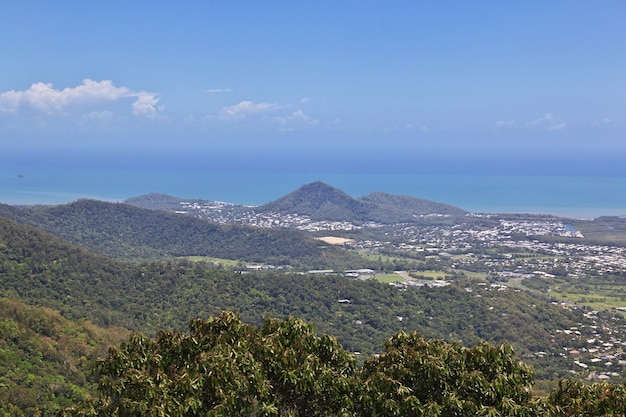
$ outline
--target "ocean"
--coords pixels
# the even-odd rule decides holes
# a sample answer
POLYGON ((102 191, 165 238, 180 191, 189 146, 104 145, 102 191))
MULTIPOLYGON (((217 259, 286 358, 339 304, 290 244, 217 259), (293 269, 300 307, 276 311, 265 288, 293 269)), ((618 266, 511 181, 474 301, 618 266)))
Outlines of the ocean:
POLYGON ((340 189, 352 196, 359 197, 376 191, 417 197, 450 204, 475 213, 534 213, 551 214, 580 219, 589 219, 604 215, 617 216, 626 215, 626 176, 594 175, 510 175, 486 173, 466 174, 427 173, 402 170, 335 169, 324 166, 316 168, 316 164, 284 164, 268 161, 252 163, 250 159, 235 157, 198 158, 190 155, 183 157, 179 154, 174 163, 164 153, 159 156, 136 153, 113 159, 109 156, 79 158, 60 154, 39 154, 27 157, 22 152, 21 157, 0 157, 0 203, 15 205, 48 204, 61 204, 84 198, 112 201, 122 201, 130 197, 156 192, 189 199, 202 199, 248 205, 260 205, 281 197, 303 185, 318 180, 340 189))

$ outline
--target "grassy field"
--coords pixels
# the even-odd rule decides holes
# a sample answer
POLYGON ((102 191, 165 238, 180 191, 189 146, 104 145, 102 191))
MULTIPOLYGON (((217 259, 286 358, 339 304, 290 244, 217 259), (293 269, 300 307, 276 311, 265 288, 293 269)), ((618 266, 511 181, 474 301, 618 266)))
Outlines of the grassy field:
POLYGON ((445 271, 437 270, 425 270, 423 271, 419 271, 411 272, 411 276, 414 278, 425 279, 440 280, 444 280, 448 275, 445 271))
MULTIPOLYGON (((409 259, 404 257, 394 256, 382 255, 377 253, 373 253, 366 251, 358 251, 359 255, 365 259, 371 261, 393 262, 399 261, 403 261, 409 259)), ((409 260, 414 260, 413 258, 409 260)))
POLYGON ((378 274, 373 277, 373 279, 382 283, 401 282, 406 281, 403 277, 399 275, 394 273, 395 274, 382 274, 378 275, 378 274))
POLYGON ((611 279, 611 277, 595 276, 586 276, 588 277, 542 279, 538 284, 536 278, 529 281, 523 280, 519 283, 523 286, 532 288, 535 291, 539 291, 552 297, 558 300, 587 306, 593 309, 614 309, 626 307, 626 284, 623 279, 611 279))
POLYGON ((616 285, 612 286, 607 286, 589 291, 581 291, 571 287, 565 288, 561 287, 557 290, 551 289, 547 293, 554 298, 566 300, 573 303, 582 304, 597 309, 608 309, 626 307, 626 286, 621 286, 616 285))

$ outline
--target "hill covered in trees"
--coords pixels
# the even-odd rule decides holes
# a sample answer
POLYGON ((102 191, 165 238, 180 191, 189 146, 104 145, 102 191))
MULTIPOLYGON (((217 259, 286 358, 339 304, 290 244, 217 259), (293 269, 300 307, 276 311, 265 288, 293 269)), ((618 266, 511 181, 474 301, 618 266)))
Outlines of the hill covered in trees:
MULTIPOLYGON (((177 340, 191 340, 180 333, 195 318, 217 317, 226 310, 239 312, 244 321, 264 330, 269 316, 292 323, 288 317, 301 317, 324 333, 336 337, 339 344, 324 345, 307 335, 303 338, 314 347, 327 346, 360 365, 347 375, 346 383, 359 385, 370 379, 375 384, 360 397, 370 407, 378 407, 379 416, 394 410, 438 410, 439 400, 428 396, 429 382, 418 388, 401 370, 421 355, 414 354, 410 362, 395 362, 404 356, 388 338, 418 331, 422 336, 409 336, 409 351, 423 352, 417 346, 431 346, 444 355, 443 365, 465 360, 465 346, 482 346, 497 365, 499 353, 508 361, 510 353, 482 345, 482 339, 495 344, 510 343, 521 360, 532 366, 543 391, 552 390, 552 403, 529 403, 524 396, 516 405, 568 410, 567 398, 585 398, 588 404, 604 404, 620 398, 620 386, 603 384, 586 387, 577 383, 563 383, 560 389, 544 383, 568 376, 575 359, 564 353, 564 348, 583 350, 590 338, 620 342, 625 326, 623 316, 609 312, 591 312, 571 306, 558 305, 544 296, 464 278, 444 288, 399 288, 374 281, 357 281, 334 275, 308 275, 273 272, 242 274, 205 263, 177 260, 129 263, 94 254, 39 229, 0 217, 0 297, 8 298, 3 307, 1 353, 7 361, 7 372, 0 393, 7 402, 4 411, 13 415, 37 415, 31 410, 56 409, 85 397, 91 386, 86 368, 104 347, 126 333, 122 330, 102 331, 95 326, 122 326, 157 338, 152 342, 142 336, 133 337, 127 346, 132 349, 117 362, 101 362, 101 375, 113 372, 116 363, 131 374, 118 374, 119 378, 141 374, 128 359, 155 349, 176 348, 177 340), (384 381, 379 379, 381 369, 397 369, 400 373, 384 381), (374 353, 383 354, 376 359, 368 359, 374 353), (75 335, 81 342, 71 342, 75 335), (442 342, 428 342, 432 337, 442 342)), ((283 373, 267 376, 272 372, 251 349, 258 331, 244 326, 251 344, 235 355, 243 360, 241 371, 260 359, 263 378, 283 378, 291 374, 295 385, 308 383, 297 375, 306 368, 281 368, 283 373)), ((291 396, 266 392, 268 410, 292 409, 291 396)), ((116 407, 116 385, 100 386, 102 395, 95 406, 116 407)), ((271 324, 260 347, 280 336, 281 323, 271 324)), ((453 383, 435 379, 432 388, 447 384, 453 399, 461 395, 453 383)), ((208 406, 196 397, 189 397, 196 408, 208 406)), ((482 403, 468 398, 460 410, 482 403)), ((222 384, 198 374, 204 384, 222 384)), ((487 405, 495 410, 507 410, 502 403, 487 405)), ((159 374, 158 367, 145 374, 147 379, 159 374)), ((487 393, 495 382, 480 382, 487 393)), ((172 378, 173 385, 162 386, 169 392, 177 386, 172 378)), ((217 352, 213 364, 224 363, 217 352)), ((200 349, 198 359, 208 358, 200 349)), ((307 326, 297 325, 296 334, 307 326)), ((462 387, 475 387, 470 380, 462 387)), ((357 408, 350 415, 363 415, 357 408)), ((167 372, 182 369, 168 366, 167 372)), ((519 382, 523 388, 532 382, 519 382)), ((212 406, 226 399, 221 396, 212 406)))
MULTIPOLYGON (((391 224, 417 221, 423 216, 435 214, 458 216, 463 216, 468 213, 461 209, 445 204, 408 196, 400 196, 379 192, 373 193, 363 197, 355 198, 336 188, 322 182, 318 181, 303 186, 292 192, 276 200, 260 206, 252 207, 225 204, 217 206, 213 203, 201 200, 188 200, 160 194, 149 194, 128 199, 126 203, 145 208, 172 211, 182 210, 181 202, 186 202, 185 210, 189 210, 189 205, 195 205, 200 207, 215 206, 222 211, 226 211, 230 217, 244 216, 248 213, 277 213, 281 215, 295 215, 306 216, 315 221, 328 221, 362 223, 367 222, 375 222, 383 224, 391 224)), ((202 213, 198 211, 193 213, 202 217, 202 213)))
POLYGON ((248 322, 258 325, 268 316, 283 318, 289 316, 301 317, 313 323, 322 331, 336 336, 347 350, 367 355, 377 352, 386 339, 398 331, 418 331, 428 337, 473 344, 481 340, 511 343, 522 357, 537 368, 538 379, 550 380, 567 375, 572 359, 562 355, 562 346, 584 346, 586 339, 610 336, 598 333, 598 328, 615 335, 624 330, 624 319, 606 312, 591 316, 581 309, 561 307, 542 297, 527 292, 488 285, 480 281, 463 280, 443 288, 399 288, 374 281, 355 281, 336 275, 308 275, 270 272, 242 274, 200 262, 181 260, 132 264, 113 260, 86 251, 39 230, 0 218, 0 295, 34 305, 53 308, 69 319, 89 319, 101 326, 117 325, 152 334, 163 328, 183 329, 192 318, 213 316, 224 310, 237 311, 248 322), (575 341, 571 340, 571 328, 579 329, 575 341))
POLYGON ((17 301, 0 298, 0 415, 16 417, 22 416, 49 415, 71 405, 94 394, 95 382, 91 376, 91 372, 96 360, 105 356, 109 346, 117 345, 130 334, 127 330, 120 328, 101 328, 86 320, 74 321, 68 320, 52 309, 31 307, 17 301))
POLYGON ((240 225, 221 225, 204 221, 193 217, 139 208, 126 204, 87 200, 80 200, 72 203, 55 206, 37 206, 17 207, 0 205, 0 215, 18 222, 40 228, 63 239, 90 250, 110 257, 122 259, 154 259, 166 257, 203 256, 284 265, 299 265, 309 269, 334 267, 341 268, 355 268, 360 266, 358 257, 337 247, 324 247, 309 235, 300 231, 264 229, 240 225))

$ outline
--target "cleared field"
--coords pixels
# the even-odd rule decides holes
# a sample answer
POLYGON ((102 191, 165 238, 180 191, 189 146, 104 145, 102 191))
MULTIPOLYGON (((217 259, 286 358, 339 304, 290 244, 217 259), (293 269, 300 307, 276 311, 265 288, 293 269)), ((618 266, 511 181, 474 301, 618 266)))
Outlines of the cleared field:
POLYGON ((448 275, 445 271, 437 270, 426 270, 422 271, 415 271, 410 273, 411 277, 416 278, 428 279, 437 280, 444 280, 449 274, 448 275))
POLYGON ((405 278, 397 274, 382 274, 378 275, 374 275, 373 279, 382 283, 401 282, 405 281, 405 278))
POLYGON ((393 262, 398 261, 410 260, 415 261, 414 259, 396 256, 391 256, 374 253, 363 251, 359 251, 359 255, 365 259, 371 261, 393 262))
POLYGON ((561 288, 557 291, 552 290, 548 292, 549 295, 558 299, 563 299, 573 303, 582 304, 597 309, 605 309, 622 308, 626 307, 626 299, 624 292, 626 288, 622 286, 613 286, 611 287, 606 287, 601 289, 597 289, 591 292, 579 292, 574 289, 565 289, 561 288))
POLYGON ((484 272, 477 272, 459 269, 456 270, 459 274, 463 274, 465 277, 475 279, 484 280, 486 279, 488 274, 484 272))
POLYGON ((329 244, 334 245, 343 245, 351 243, 355 242, 354 241, 353 239, 331 236, 326 236, 324 237, 318 237, 317 239, 329 244))
POLYGON ((626 307, 626 284, 623 278, 615 279, 615 277, 592 276, 584 278, 558 278, 548 279, 544 278, 540 279, 523 280, 520 285, 528 287, 536 291, 540 291, 558 300, 587 306, 593 309, 618 309, 626 307))

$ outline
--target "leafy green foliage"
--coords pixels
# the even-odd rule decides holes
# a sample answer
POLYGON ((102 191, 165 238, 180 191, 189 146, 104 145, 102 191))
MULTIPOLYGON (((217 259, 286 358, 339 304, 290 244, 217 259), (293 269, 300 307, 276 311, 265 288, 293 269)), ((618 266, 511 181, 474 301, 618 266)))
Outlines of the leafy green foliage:
POLYGON ((266 212, 277 212, 285 214, 291 214, 296 213, 309 216, 314 220, 320 220, 362 222, 372 221, 388 224, 406 222, 414 222, 418 216, 435 213, 462 216, 467 212, 455 207, 418 198, 405 196, 398 196, 382 193, 374 193, 361 198, 353 198, 342 191, 322 182, 318 181, 303 186, 291 193, 277 200, 255 209, 255 211, 266 212))
MULTIPOLYGON (((557 331, 585 324, 588 329, 597 324, 584 317, 583 311, 563 309, 540 297, 521 291, 500 291, 478 286, 472 294, 463 288, 472 283, 462 281, 445 288, 410 288, 405 291, 373 281, 354 281, 338 276, 320 276, 276 273, 240 274, 201 263, 186 261, 156 262, 138 265, 119 262, 87 252, 33 228, 0 219, 0 296, 21 300, 30 304, 53 308, 69 319, 89 319, 101 326, 117 325, 154 335, 161 328, 183 329, 192 318, 214 316, 223 310, 238 311, 246 322, 259 326, 267 315, 281 318, 295 316, 314 323, 320 331, 336 336, 346 350, 360 353, 364 356, 378 352, 385 341, 398 331, 418 331, 427 337, 473 344, 485 339, 497 343, 508 342, 536 369, 537 379, 552 380, 567 376, 572 364, 563 357, 561 341, 557 331), (540 351, 548 352, 543 356, 532 355, 540 351)), ((583 334, 575 348, 582 348, 585 338, 583 334)), ((612 317, 607 319, 612 326, 619 323, 612 317)), ((563 340, 571 346, 575 342, 563 340)))
MULTIPOLYGON (((98 410, 116 415, 371 415, 373 409, 379 415, 536 415, 624 415, 624 386, 563 381, 547 398, 530 399, 529 388, 533 378, 527 366, 514 362, 509 344, 494 346, 480 341, 509 342, 536 367, 540 380, 562 378, 569 368, 563 351, 585 350, 585 329, 593 329, 597 339, 624 327, 623 316, 598 313, 592 321, 582 310, 555 307, 542 297, 520 291, 498 291, 465 279, 445 288, 398 289, 374 282, 356 282, 337 276, 313 276, 289 274, 240 274, 196 262, 172 260, 139 264, 124 263, 90 253, 39 230, 0 218, 0 295, 61 311, 27 307, 13 300, 0 302, 0 415, 36 415, 48 413, 86 397, 91 388, 87 367, 114 337, 83 320, 89 318, 102 325, 119 324, 157 336, 154 340, 137 333, 99 365, 101 396, 74 410, 72 415, 94 415, 98 410), (231 312, 214 319, 192 321, 189 334, 156 330, 166 327, 180 329, 193 318, 211 316, 222 310, 236 310, 253 325, 244 324, 231 312), (351 352, 376 353, 383 341, 398 330, 379 357, 371 357, 359 371, 351 352), (305 317, 320 329, 337 337, 315 336, 313 326, 289 316, 305 317), (416 329, 431 340, 408 332, 416 329), (68 322, 65 318, 82 319, 77 323, 68 322), (269 315, 286 319, 265 319, 269 315), (479 344, 466 349, 463 344, 479 344)), ((354 258, 301 237, 252 228, 228 228, 177 216, 163 216, 117 204, 82 201, 61 207, 0 208, 0 212, 23 223, 41 225, 110 254, 125 252, 127 258, 216 251, 244 253, 252 259, 275 255, 276 263, 291 262, 293 253, 283 254, 282 244, 292 245, 299 263, 344 265, 354 258)), ((602 219, 596 225, 609 228, 620 219, 602 219)), ((598 277, 584 285, 602 285, 598 277)), ((422 269, 435 268, 424 259, 422 269)), ((620 274, 601 278, 621 280, 620 274)))
POLYGON ((514 360, 512 348, 506 344, 495 346, 483 342, 471 348, 464 347, 459 344, 449 344, 439 340, 426 341, 419 333, 408 334, 400 332, 386 343, 384 353, 367 361, 360 374, 365 383, 365 395, 367 408, 373 410, 375 415, 443 415, 447 416, 492 415, 531 415, 530 392, 533 381, 533 373, 529 367, 514 360))
POLYGON ((189 216, 144 209, 124 204, 87 200, 81 200, 66 205, 52 206, 33 206, 20 209, 1 207, 0 213, 15 221, 37 227, 87 249, 110 257, 124 259, 150 259, 198 255, 283 265, 303 265, 309 269, 336 267, 341 268, 359 267, 360 258, 338 247, 322 247, 319 242, 303 232, 292 230, 267 229, 238 225, 219 225, 189 216))
POLYGON ((589 385, 577 380, 562 380, 559 384, 558 388, 541 401, 541 412, 547 415, 556 416, 580 416, 599 417, 622 416, 626 415, 626 383, 621 385, 612 385, 605 383, 597 383, 589 385))
POLYGON ((562 381, 559 388, 546 397, 534 398, 530 395, 534 374, 527 365, 516 361, 510 345, 494 345, 482 342, 470 348, 440 340, 426 340, 421 334, 400 332, 386 342, 384 353, 367 361, 361 369, 356 369, 354 357, 343 350, 334 337, 316 335, 312 326, 298 319, 288 318, 282 321, 268 318, 260 329, 244 323, 233 312, 222 312, 218 317, 191 321, 188 333, 162 332, 153 340, 137 333, 118 348, 109 349, 108 357, 98 362, 99 396, 64 410, 62 416, 295 416, 537 416, 615 416, 624 414, 626 395, 625 387, 602 384, 585 385, 576 381, 562 381))
POLYGON ((352 406, 350 399, 354 381, 354 358, 342 349, 336 339, 329 336, 318 337, 311 326, 297 319, 276 320, 268 319, 260 330, 241 322, 235 313, 225 312, 206 321, 197 320, 191 321, 189 333, 161 332, 154 341, 140 334, 134 335, 118 349, 111 349, 107 358, 98 363, 100 396, 96 401, 86 402, 76 409, 68 410, 68 415, 82 415, 94 411, 101 415, 137 416, 152 415, 183 416, 221 416, 244 415, 271 416, 285 415, 296 416, 324 416, 345 414, 352 406))
POLYGON ((0 415, 14 416, 47 414, 59 410, 87 397, 93 388, 88 376, 96 358, 106 352, 107 346, 117 344, 129 334, 126 330, 113 328, 103 329, 85 321, 77 322, 68 321, 50 309, 30 307, 12 300, 0 299, 0 415))
POLYGON ((313 326, 299 319, 287 317, 284 321, 268 317, 261 329, 262 344, 259 354, 263 366, 280 405, 278 408, 281 415, 323 416, 343 414, 353 406, 351 396, 355 389, 353 378, 356 363, 355 358, 343 349, 336 338, 326 335, 317 337, 313 326))

